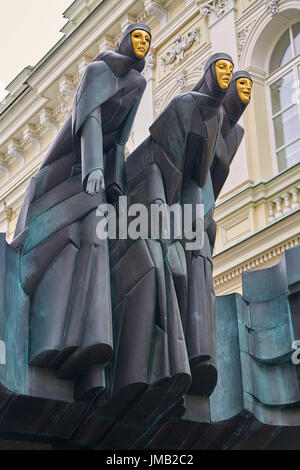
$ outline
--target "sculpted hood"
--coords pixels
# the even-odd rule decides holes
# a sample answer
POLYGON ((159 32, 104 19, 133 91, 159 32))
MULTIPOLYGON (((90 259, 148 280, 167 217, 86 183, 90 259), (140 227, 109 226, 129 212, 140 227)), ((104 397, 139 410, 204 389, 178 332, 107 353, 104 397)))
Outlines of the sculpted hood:
POLYGON ((119 77, 127 73, 129 70, 134 69, 140 72, 144 69, 145 65, 145 58, 138 58, 135 54, 131 39, 131 32, 135 30, 143 30, 150 34, 150 44, 147 53, 149 52, 151 44, 151 35, 150 28, 146 24, 140 23, 133 23, 126 28, 121 37, 116 47, 114 52, 108 51, 101 53, 94 61, 98 61, 102 60, 107 64, 116 76, 119 77))
POLYGON ((245 71, 238 71, 233 74, 232 80, 229 86, 225 97, 223 103, 223 109, 230 122, 232 128, 238 121, 249 103, 243 103, 238 93, 236 81, 240 78, 247 78, 252 81, 251 75, 245 71))
POLYGON ((192 90, 197 92, 207 94, 214 97, 216 99, 223 99, 226 94, 228 89, 222 89, 219 84, 218 81, 215 68, 215 63, 219 60, 227 60, 233 64, 233 60, 229 54, 223 53, 216 53, 207 61, 204 68, 204 72, 203 76, 195 86, 192 90))

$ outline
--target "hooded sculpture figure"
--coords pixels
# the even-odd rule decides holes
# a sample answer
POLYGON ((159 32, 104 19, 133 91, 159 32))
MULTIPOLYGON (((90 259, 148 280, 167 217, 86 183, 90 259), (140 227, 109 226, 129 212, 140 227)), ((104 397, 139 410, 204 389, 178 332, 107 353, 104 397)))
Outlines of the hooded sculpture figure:
MULTIPOLYGON (((216 53, 206 62, 203 75, 191 92, 199 104, 205 125, 209 151, 203 157, 204 161, 201 167, 202 185, 193 179, 193 171, 191 178, 186 178, 183 184, 181 199, 182 204, 202 204, 204 211, 203 216, 204 232, 203 245, 201 250, 185 251, 186 263, 186 272, 178 268, 179 264, 173 257, 172 264, 177 267, 173 270, 173 275, 177 280, 177 284, 181 285, 181 289, 177 289, 178 295, 182 300, 185 292, 182 311, 185 311, 185 334, 192 377, 192 383, 189 392, 194 395, 202 395, 209 396, 213 391, 217 381, 217 372, 215 364, 215 298, 212 277, 212 255, 209 228, 213 219, 214 201, 210 173, 210 169, 213 159, 216 143, 218 139, 223 117, 221 106, 228 91, 228 87, 232 77, 233 63, 232 57, 224 53, 216 53)), ((176 243, 178 252, 178 241, 176 243)))
POLYGON ((145 24, 135 23, 125 30, 114 52, 104 52, 88 65, 76 92, 72 109, 46 155, 39 169, 30 182, 20 214, 12 246, 19 251, 19 268, 21 284, 30 301, 29 354, 29 365, 55 369, 57 377, 75 380, 75 397, 81 400, 105 386, 101 366, 109 361, 113 352, 109 260, 107 240, 99 240, 96 235, 96 209, 98 205, 114 198, 125 191, 124 170, 124 150, 146 83, 141 73, 145 63, 144 58, 149 50, 151 39, 150 30, 145 24))
POLYGON ((245 71, 239 71, 233 74, 232 80, 222 106, 223 114, 223 121, 219 138, 217 142, 216 150, 211 170, 211 174, 215 198, 216 200, 227 178, 229 171, 229 167, 242 140, 244 133, 243 128, 237 123, 243 113, 250 102, 251 96, 252 79, 249 73, 245 71), (239 85, 240 90, 237 89, 239 85))
MULTIPOLYGON (((217 379, 217 375, 214 371, 214 344, 215 340, 214 325, 215 298, 212 274, 212 256, 215 242, 216 230, 216 224, 213 218, 215 202, 225 182, 229 172, 229 166, 240 144, 243 134, 243 129, 237 123, 250 100, 252 80, 247 72, 241 71, 234 74, 226 92, 223 96, 221 109, 222 115, 222 123, 216 144, 214 157, 206 183, 201 192, 201 201, 204 206, 204 246, 199 252, 193 253, 189 275, 189 298, 188 317, 190 321, 190 327, 187 331, 187 342, 190 346, 190 353, 195 359, 195 368, 198 373, 194 373, 194 377, 202 375, 217 379), (205 361, 205 350, 209 351, 210 359, 205 361), (238 84, 240 90, 236 87, 239 80, 242 82, 238 84)), ((196 393, 197 389, 201 387, 201 381, 194 380, 192 384, 192 393, 196 393)), ((206 88, 208 83, 203 78, 201 89, 206 88)), ((219 59, 219 55, 215 55, 208 61, 212 64, 213 58, 219 59)), ((214 73, 215 69, 211 67, 211 77, 214 73)), ((208 379, 203 381, 209 383, 208 379)))
MULTIPOLYGON (((188 273, 192 271, 186 265, 187 253, 180 242, 170 238, 165 243, 162 239, 129 241, 117 240, 112 248, 111 265, 114 292, 112 298, 116 321, 118 349, 122 362, 116 362, 113 375, 115 390, 121 390, 130 382, 145 386, 165 387, 164 394, 176 402, 191 386, 191 371, 193 380, 198 386, 190 390, 192 394, 207 395, 211 393, 216 383, 216 370, 214 364, 214 323, 211 317, 213 291, 209 293, 209 300, 199 319, 197 299, 192 298, 188 310, 188 273), (130 340, 130 335, 139 324, 139 341, 130 340)), ((206 68, 204 76, 192 91, 176 96, 150 127, 150 135, 126 160, 125 166, 130 204, 139 203, 149 207, 155 204, 194 203, 201 202, 201 192, 206 186, 218 136, 222 122, 221 104, 226 92, 218 83, 217 74, 212 70, 216 61, 223 59, 233 67, 226 54, 220 54, 206 68)), ((191 285, 197 293, 201 285, 211 287, 205 280, 211 277, 211 263, 204 255, 203 261, 192 274, 191 285)), ((231 72, 226 72, 227 88, 231 77, 231 72)), ((130 393, 136 393, 132 385, 130 393)))

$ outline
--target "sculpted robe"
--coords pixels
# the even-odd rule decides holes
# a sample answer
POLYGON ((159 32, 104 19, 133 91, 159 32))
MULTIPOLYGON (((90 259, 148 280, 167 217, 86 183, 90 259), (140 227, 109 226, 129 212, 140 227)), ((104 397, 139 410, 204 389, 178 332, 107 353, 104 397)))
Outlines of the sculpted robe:
POLYGON ((58 369, 57 374, 60 378, 77 380, 78 395, 82 390, 104 385, 102 372, 92 367, 107 363, 112 358, 113 349, 108 242, 97 238, 96 227, 99 219, 96 215, 96 207, 115 194, 121 194, 125 191, 124 168, 124 150, 146 82, 139 71, 144 65, 144 60, 139 61, 132 58, 132 45, 129 40, 131 28, 127 28, 116 52, 104 53, 87 67, 76 93, 72 110, 52 144, 40 168, 30 182, 18 221, 13 246, 19 251, 21 284, 26 294, 30 296, 29 365, 58 369), (84 192, 89 175, 96 169, 103 169, 105 176, 106 190, 91 196, 84 192), (100 128, 96 142, 89 135, 82 155, 80 141, 85 122, 92 116, 96 116, 91 125, 100 128), (96 147, 100 150, 96 153, 91 150, 96 147))
POLYGON ((228 176, 230 163, 234 157, 242 139, 244 131, 237 122, 247 106, 241 100, 237 92, 236 81, 239 77, 252 77, 246 72, 241 71, 234 74, 230 85, 223 99, 221 108, 222 116, 222 124, 215 148, 215 152, 205 186, 201 190, 201 200, 204 205, 204 245, 202 249, 192 254, 191 269, 189 275, 189 298, 188 317, 190 321, 187 333, 187 343, 190 347, 189 352, 193 374, 193 380, 190 392, 196 394, 203 392, 208 395, 212 392, 217 379, 215 367, 215 296, 212 277, 213 271, 212 256, 215 242, 216 230, 216 224, 213 218, 216 200, 228 176), (208 356, 204 351, 208 351, 208 356))
MULTIPOLYGON (((160 395, 165 396, 164 407, 177 402, 189 389, 191 381, 189 358, 193 360, 193 348, 200 338, 202 342, 196 352, 197 359, 200 352, 208 361, 215 346, 210 344, 214 330, 211 326, 212 320, 200 320, 193 337, 190 331, 193 320, 188 309, 188 270, 184 248, 180 242, 172 239, 164 240, 160 237, 156 240, 116 240, 111 249, 113 323, 115 327, 115 343, 118 353, 110 372, 111 386, 114 393, 122 392, 133 399, 143 388, 148 389, 149 400, 146 407, 150 411, 151 393, 160 389, 160 395), (210 335, 207 340, 208 327, 210 335)), ((146 205, 150 209, 154 205, 181 203, 185 202, 196 203, 194 198, 206 185, 223 116, 219 110, 224 93, 215 93, 214 89, 206 88, 203 92, 193 91, 175 97, 150 128, 150 135, 128 158, 125 165, 129 205, 137 203, 146 205)), ((215 376, 202 378, 201 395, 215 386, 215 376)), ((196 289, 205 284, 198 274, 196 289)), ((152 399, 153 407, 160 406, 152 399)), ((213 316, 210 311, 201 313, 213 316)))

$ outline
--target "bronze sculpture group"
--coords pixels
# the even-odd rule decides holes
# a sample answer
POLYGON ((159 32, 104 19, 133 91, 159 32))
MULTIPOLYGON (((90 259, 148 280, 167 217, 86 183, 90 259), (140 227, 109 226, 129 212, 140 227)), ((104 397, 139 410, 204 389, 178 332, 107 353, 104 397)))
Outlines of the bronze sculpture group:
POLYGON ((203 76, 191 91, 176 96, 150 127, 150 136, 124 161, 125 147, 146 83, 141 73, 151 44, 151 34, 148 26, 136 22, 125 30, 115 51, 103 53, 88 65, 76 93, 72 109, 36 174, 30 182, 19 218, 12 246, 19 253, 19 272, 22 288, 29 300, 29 366, 54 370, 55 377, 74 382, 74 397, 77 402, 99 398, 102 407, 115 418, 139 398, 139 415, 153 422, 164 413, 176 415, 182 412, 182 398, 185 393, 207 397, 214 391, 218 376, 215 359, 215 299, 212 276, 212 257, 217 227, 213 218, 215 202, 226 180, 231 162, 243 137, 243 130, 237 122, 250 101, 252 84, 251 76, 243 70, 233 74, 233 59, 225 53, 214 54, 206 63, 203 76), (171 237, 167 240, 139 239, 99 240, 96 233, 97 207, 107 201, 118 208, 118 196, 126 195, 130 204, 140 203, 148 207, 154 204, 202 204, 204 209, 204 242, 201 249, 187 251, 183 241, 171 237))

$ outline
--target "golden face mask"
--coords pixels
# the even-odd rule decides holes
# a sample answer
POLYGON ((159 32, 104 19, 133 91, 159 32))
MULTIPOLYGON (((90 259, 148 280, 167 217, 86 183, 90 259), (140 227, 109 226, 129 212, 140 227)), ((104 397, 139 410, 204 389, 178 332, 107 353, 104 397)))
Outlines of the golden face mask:
POLYGON ((150 36, 148 32, 143 30, 134 30, 131 34, 131 39, 134 51, 136 55, 139 59, 144 58, 148 51, 150 44, 150 36))
POLYGON ((219 86, 223 89, 227 89, 231 81, 232 77, 233 69, 233 65, 230 61, 221 59, 221 60, 216 61, 215 66, 216 74, 219 86))
POLYGON ((249 103, 252 91, 252 85, 253 85, 252 81, 248 78, 241 77, 236 80, 236 84, 238 93, 241 100, 244 104, 248 104, 249 103))

